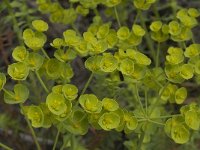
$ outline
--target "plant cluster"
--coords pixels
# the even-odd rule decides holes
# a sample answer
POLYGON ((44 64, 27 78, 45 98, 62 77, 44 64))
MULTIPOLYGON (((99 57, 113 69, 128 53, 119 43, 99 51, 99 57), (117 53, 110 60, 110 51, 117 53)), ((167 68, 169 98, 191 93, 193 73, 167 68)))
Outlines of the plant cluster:
MULTIPOLYGON (((124 133, 131 139, 126 143, 127 148, 132 149, 145 149, 145 145, 149 143, 157 131, 161 129, 171 139, 176 143, 181 144, 187 143, 194 132, 199 130, 200 126, 200 108, 197 102, 184 103, 188 96, 188 89, 182 85, 187 81, 192 79, 197 80, 200 76, 200 44, 195 42, 192 29, 199 25, 197 19, 200 15, 199 9, 191 8, 183 8, 174 13, 174 17, 170 21, 166 21, 159 17, 146 24, 143 16, 143 11, 149 10, 151 6, 156 4, 156 0, 133 0, 132 3, 137 12, 134 22, 129 26, 121 22, 116 8, 129 5, 131 1, 111 0, 70 0, 70 7, 65 9, 57 2, 53 2, 45 0, 37 0, 38 8, 42 13, 49 14, 49 20, 54 23, 70 24, 72 28, 65 30, 62 37, 59 37, 48 43, 46 32, 49 28, 48 23, 38 19, 33 21, 30 27, 25 29, 22 34, 23 43, 12 50, 12 56, 14 63, 10 64, 7 69, 8 77, 4 73, 0 73, 0 88, 4 93, 4 101, 8 104, 20 104, 21 113, 25 116, 30 128, 49 128, 54 125, 58 131, 54 146, 54 150, 58 139, 59 133, 69 133, 73 135, 84 135, 88 133, 89 129, 109 131, 113 130, 124 133), (98 80, 98 77, 102 77, 118 89, 123 88, 129 92, 130 101, 126 101, 126 97, 122 102, 116 95, 112 96, 103 96, 87 90, 92 80, 98 80), (71 82, 74 75, 72 63, 77 57, 84 58, 84 66, 91 74, 83 89, 81 90, 71 82), (45 98, 40 100, 36 103, 29 102, 29 97, 32 92, 25 81, 29 80, 30 74, 34 73, 46 93, 45 98), (84 32, 80 32, 75 26, 79 14, 84 17, 90 14, 91 10, 96 12, 92 22, 84 32), (106 22, 103 20, 97 9, 98 6, 102 6, 109 10, 113 9, 119 27, 117 28, 113 25, 112 21, 106 22), (5 84, 9 77, 15 82, 13 89, 6 88, 5 84), (44 49, 47 44, 55 50, 53 56, 50 57, 49 53, 44 49), (169 111, 168 105, 173 106, 178 106, 178 110, 169 111), (167 43, 166 53, 164 48, 163 43, 167 43), (47 84, 49 82, 54 84, 47 84)), ((38 149, 41 149, 34 132, 32 132, 38 149)), ((73 142, 70 142, 71 149, 75 149, 73 142)))

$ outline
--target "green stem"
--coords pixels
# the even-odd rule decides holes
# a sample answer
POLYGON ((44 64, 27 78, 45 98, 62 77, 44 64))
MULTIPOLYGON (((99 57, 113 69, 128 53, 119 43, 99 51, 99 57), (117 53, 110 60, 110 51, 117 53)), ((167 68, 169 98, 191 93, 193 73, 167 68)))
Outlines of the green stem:
POLYGON ((1 147, 6 150, 13 150, 13 148, 11 148, 0 142, 0 147, 1 147))
POLYGON ((148 117, 148 91, 145 87, 145 106, 146 114, 148 117))
POLYGON ((10 17, 11 15, 12 19, 12 20, 15 33, 17 33, 17 37, 20 44, 23 44, 21 36, 21 32, 17 22, 17 20, 14 13, 12 8, 10 4, 10 1, 8 0, 4 0, 4 1, 7 6, 8 12, 10 17))
POLYGON ((52 150, 55 150, 56 148, 56 147, 60 133, 60 130, 58 129, 55 140, 52 150))
POLYGON ((31 125, 31 124, 26 115, 23 108, 23 106, 21 103, 19 104, 22 111, 24 115, 26 121, 31 132, 32 136, 37 148, 37 150, 41 150, 41 148, 39 144, 35 133, 31 125))
POLYGON ((83 95, 88 87, 90 83, 91 82, 94 75, 92 72, 91 74, 83 89, 81 93, 81 95, 83 95))
POLYGON ((121 27, 121 25, 118 13, 116 6, 115 5, 114 10, 115 14, 119 27, 121 27))
POLYGON ((51 59, 50 58, 44 49, 42 47, 41 51, 42 49, 42 52, 47 59, 51 59))
POLYGON ((152 120, 148 119, 149 122, 160 125, 164 126, 165 124, 152 120))
POLYGON ((78 35, 81 36, 81 34, 73 22, 71 25, 71 26, 73 30, 75 30, 78 35))
POLYGON ((136 17, 135 18, 134 23, 135 25, 137 21, 140 14, 140 11, 137 11, 136 17))
POLYGON ((137 83, 135 83, 135 89, 134 87, 135 93, 134 92, 135 96, 135 97, 139 104, 144 115, 146 115, 145 111, 144 110, 143 105, 139 96, 138 87, 137 88, 137 83))
POLYGON ((169 115, 156 117, 149 118, 152 119, 160 119, 169 118, 177 116, 181 116, 181 114, 175 114, 173 115, 169 115))
POLYGON ((49 91, 47 87, 41 78, 38 72, 39 71, 35 71, 35 73, 40 83, 46 92, 47 93, 49 93, 49 91))
POLYGON ((145 39, 147 43, 148 47, 150 50, 152 57, 155 63, 155 61, 156 61, 154 48, 153 45, 152 41, 149 34, 145 23, 141 12, 140 11, 139 9, 138 12, 140 15, 139 14, 140 18, 141 24, 144 29, 146 33, 145 35, 145 39))
POLYGON ((145 136, 145 132, 142 132, 139 139, 138 143, 137 150, 141 150, 142 144, 145 136))
POLYGON ((156 67, 159 67, 160 65, 160 58, 159 60, 160 52, 160 41, 157 45, 157 49, 156 60, 156 67))

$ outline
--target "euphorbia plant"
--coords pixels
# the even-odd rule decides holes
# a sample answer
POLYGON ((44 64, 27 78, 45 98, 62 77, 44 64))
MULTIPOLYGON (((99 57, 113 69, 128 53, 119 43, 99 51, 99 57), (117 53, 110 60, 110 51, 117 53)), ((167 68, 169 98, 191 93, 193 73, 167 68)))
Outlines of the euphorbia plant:
POLYGON ((198 10, 194 8, 182 8, 176 12, 171 20, 165 21, 161 17, 155 18, 147 24, 144 20, 143 15, 143 11, 148 11, 152 5, 156 5, 156 0, 135 0, 131 1, 111 0, 98 0, 94 1, 82 0, 70 0, 70 8, 65 9, 57 2, 51 2, 44 0, 37 0, 38 7, 41 12, 50 14, 50 21, 58 23, 69 24, 73 27, 64 31, 63 35, 49 42, 47 39, 46 32, 49 28, 47 22, 40 20, 34 20, 31 27, 23 30, 23 43, 12 50, 12 55, 14 62, 8 66, 7 71, 8 75, 7 78, 11 78, 16 83, 12 90, 6 87, 6 77, 2 72, 0 75, 0 89, 4 91, 4 101, 8 104, 19 104, 22 113, 25 117, 33 136, 38 149, 41 149, 34 131, 32 127, 37 128, 47 128, 46 131, 53 125, 58 130, 53 149, 56 148, 60 133, 71 135, 68 146, 74 150, 79 148, 74 145, 74 137, 82 136, 90 132, 89 129, 96 131, 103 130, 107 132, 115 131, 116 132, 125 133, 128 139, 125 143, 128 149, 148 149, 148 145, 157 131, 162 131, 177 144, 184 144, 190 141, 193 131, 199 130, 200 122, 200 110, 199 105, 195 102, 184 103, 188 96, 187 88, 183 86, 184 82, 199 76, 200 72, 200 61, 199 57, 200 51, 200 45, 195 42, 192 30, 198 23, 197 18, 200 14, 198 10), (78 56, 84 59, 84 67, 89 71, 90 75, 82 90, 70 81, 74 75, 72 63, 78 56), (25 84, 33 72, 37 78, 46 93, 45 98, 33 103, 29 100, 30 95, 33 91, 25 84), (90 82, 100 80, 108 81, 107 85, 111 84, 114 90, 125 89, 127 97, 118 98, 117 92, 113 95, 102 96, 105 91, 97 92, 99 88, 104 85, 92 83, 90 82), (136 9, 137 14, 131 26, 122 21, 117 10, 118 7, 127 13, 125 9, 128 4, 133 4, 132 8, 136 9), (79 31, 75 26, 75 22, 79 15, 86 16, 89 14, 89 10, 93 10, 96 14, 93 19, 93 22, 87 27, 86 31, 79 31), (109 10, 113 10, 118 27, 110 21, 105 22, 97 9, 101 5, 109 10), (54 54, 52 57, 43 46, 49 44, 54 50, 54 54), (178 109, 172 109, 167 106, 178 106, 178 109), (168 43, 165 48, 163 43, 168 43))

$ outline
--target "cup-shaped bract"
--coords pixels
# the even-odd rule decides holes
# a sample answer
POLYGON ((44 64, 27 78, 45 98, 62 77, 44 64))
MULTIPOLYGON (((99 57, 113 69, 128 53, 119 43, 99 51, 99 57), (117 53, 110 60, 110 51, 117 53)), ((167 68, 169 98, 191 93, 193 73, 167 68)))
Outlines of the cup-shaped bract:
POLYGON ((87 16, 88 12, 89 14, 89 9, 85 8, 81 5, 78 5, 76 8, 76 13, 81 14, 83 16, 87 16))
POLYGON ((179 22, 175 21, 171 21, 169 24, 169 33, 172 35, 176 35, 180 34, 181 30, 181 24, 180 26, 179 22))
POLYGON ((32 24, 35 29, 40 32, 43 32, 48 30, 48 25, 45 21, 41 20, 36 20, 32 21, 32 24))
POLYGON ((192 44, 188 47, 187 47, 184 53, 185 56, 189 58, 191 58, 199 55, 200 53, 200 44, 192 44))
POLYGON ((135 24, 132 26, 132 30, 135 35, 140 36, 140 37, 145 35, 145 30, 139 25, 135 24))
POLYGON ((196 72, 199 76, 200 72, 200 60, 199 60, 195 62, 194 66, 195 74, 196 72))
POLYGON ((108 7, 113 7, 120 4, 121 2, 121 0, 107 0, 104 2, 104 6, 105 5, 108 7))
POLYGON ((102 101, 103 108, 108 111, 114 111, 118 109, 119 107, 119 105, 116 101, 116 100, 109 98, 104 98, 102 101))
POLYGON ((31 52, 31 54, 30 52, 27 60, 28 66, 31 70, 39 70, 43 64, 44 60, 44 57, 37 53, 33 52, 31 52))
POLYGON ((63 39, 59 38, 55 38, 52 43, 50 43, 51 46, 55 48, 60 48, 60 47, 65 45, 65 43, 63 39))
POLYGON ((98 123, 101 127, 103 129, 107 131, 108 131, 112 129, 114 129, 118 127, 120 123, 120 119, 119 115, 113 112, 107 112, 109 113, 104 113, 99 119, 98 123))
POLYGON ((88 49, 90 54, 93 55, 99 54, 105 52, 107 50, 108 46, 107 42, 104 40, 100 40, 95 42, 89 43, 88 42, 87 47, 88 49))
POLYGON ((198 112, 194 110, 190 110, 188 111, 184 114, 185 116, 185 122, 187 125, 189 127, 194 130, 199 130, 200 124, 200 118, 198 112))
POLYGON ((181 61, 182 63, 184 59, 183 50, 181 48, 175 47, 169 47, 168 50, 168 54, 170 54, 166 56, 166 60, 169 61, 167 62, 173 65, 176 65, 181 63, 181 61))
POLYGON ((200 13, 197 9, 193 8, 189 8, 188 10, 188 14, 192 17, 196 18, 200 16, 200 13))
POLYGON ((176 142, 174 143, 182 144, 187 143, 189 141, 190 135, 189 131, 188 130, 183 124, 178 124, 180 125, 176 125, 172 127, 171 131, 171 135, 172 139, 176 142))
POLYGON ((136 62, 138 64, 147 66, 151 64, 151 59, 149 58, 144 54, 138 51, 134 50, 133 49, 134 56, 133 54, 132 60, 133 58, 136 62))
POLYGON ((23 32, 23 36, 22 34, 24 40, 30 39, 34 37, 35 35, 34 31, 32 29, 28 28, 27 30, 26 28, 23 32))
POLYGON ((74 30, 70 29, 69 29, 64 32, 63 33, 64 39, 67 46, 75 46, 79 43, 80 39, 76 34, 76 32, 74 30))
POLYGON ((63 84, 62 91, 66 99, 71 101, 76 99, 76 98, 78 95, 78 89, 75 85, 69 84, 65 84, 64 86, 63 84))
POLYGON ((162 23, 161 21, 155 21, 151 23, 150 27, 151 31, 156 32, 157 32, 161 29, 163 24, 162 23))
POLYGON ((8 70, 7 71, 9 75, 10 75, 13 80, 25 80, 27 77, 29 73, 29 69, 27 65, 25 63, 19 62, 18 63, 14 63, 8 66, 8 70))
POLYGON ((86 112, 91 113, 100 113, 102 109, 102 102, 98 100, 98 98, 93 94, 84 94, 79 97, 79 102, 80 104, 86 112))
POLYGON ((48 105, 47 107, 46 103, 43 102, 39 104, 39 106, 41 109, 44 115, 44 119, 42 127, 45 128, 50 128, 52 124, 53 120, 53 118, 52 120, 53 115, 48 108, 48 105))
POLYGON ((54 55, 59 61, 64 62, 73 60, 76 56, 76 52, 74 50, 70 49, 69 48, 66 52, 62 49, 59 49, 55 51, 54 55))
POLYGON ((62 63, 61 66, 62 64, 61 73, 60 71, 61 78, 65 80, 67 82, 69 82, 72 77, 73 77, 74 73, 72 68, 70 64, 68 63, 62 63))
POLYGON ((108 24, 104 24, 100 26, 97 32, 97 38, 102 39, 103 39, 108 35, 110 28, 110 24, 106 23, 108 24))
POLYGON ((27 116, 27 118, 31 120, 31 123, 33 127, 38 128, 43 126, 44 119, 44 115, 40 107, 38 106, 32 105, 28 107, 27 116))
POLYGON ((123 59, 120 63, 120 72, 121 70, 122 74, 127 75, 131 75, 134 71, 134 64, 133 60, 129 59, 130 58, 127 58, 123 59))
POLYGON ((130 35, 130 31, 128 27, 124 26, 122 28, 121 26, 117 32, 117 36, 120 40, 124 40, 128 39, 130 35))
POLYGON ((12 57, 17 61, 21 62, 25 61, 28 56, 29 53, 28 52, 24 46, 18 46, 13 50, 12 55, 12 57))
POLYGON ((150 8, 151 4, 155 2, 157 0, 133 0, 134 6, 138 9, 144 10, 148 10, 150 8))
POLYGON ((124 130, 127 131, 128 134, 129 132, 135 130, 138 124, 138 123, 137 119, 133 116, 134 115, 128 112, 125 112, 124 114, 125 128, 124 130), (131 131, 128 131, 129 130, 131 131))
POLYGON ((182 87, 178 89, 175 93, 175 100, 177 104, 182 104, 187 97, 187 89, 184 87, 182 87))
POLYGON ((113 55, 109 54, 106 55, 105 54, 102 58, 100 62, 100 67, 103 72, 112 72, 116 70, 118 66, 118 61, 113 55))
POLYGON ((52 92, 55 93, 62 94, 62 91, 63 85, 57 85, 52 87, 52 92))
POLYGON ((67 107, 66 107, 65 111, 61 114, 60 115, 56 115, 55 118, 60 121, 63 121, 67 119, 70 115, 72 111, 72 103, 71 102, 67 100, 65 103, 67 107))
POLYGON ((66 111, 67 107, 67 105, 65 103, 65 99, 63 95, 61 94, 55 93, 50 93, 47 97, 46 99, 46 103, 49 109, 52 113, 56 115, 60 115, 64 113, 66 111))
POLYGON ((5 103, 10 104, 16 104, 23 103, 28 99, 29 95, 29 90, 25 85, 21 84, 16 84, 14 87, 14 92, 10 91, 8 91, 4 93, 4 99, 5 103))
POLYGON ((6 82, 6 77, 4 73, 0 73, 0 92, 2 90, 6 82))
POLYGON ((86 115, 84 111, 78 108, 79 109, 74 109, 71 115, 70 114, 70 118, 65 121, 64 124, 65 128, 70 132, 76 135, 83 135, 87 133, 88 131, 89 125, 86 115))
POLYGON ((116 45, 118 41, 117 34, 115 30, 110 30, 110 31, 106 37, 105 38, 106 41, 108 45, 108 48, 112 48, 116 45))
POLYGON ((49 59, 46 64, 45 66, 47 75, 51 78, 55 78, 55 79, 60 77, 61 74, 60 73, 62 72, 63 68, 62 63, 56 59, 54 58, 50 59, 49 59))
POLYGON ((187 80, 192 78, 194 74, 194 69, 192 65, 190 64, 183 64, 180 68, 180 76, 187 80))
POLYGON ((94 72, 98 72, 102 69, 100 69, 100 63, 102 58, 103 57, 98 55, 96 56, 92 56, 88 58, 85 62, 85 67, 91 71, 94 72))

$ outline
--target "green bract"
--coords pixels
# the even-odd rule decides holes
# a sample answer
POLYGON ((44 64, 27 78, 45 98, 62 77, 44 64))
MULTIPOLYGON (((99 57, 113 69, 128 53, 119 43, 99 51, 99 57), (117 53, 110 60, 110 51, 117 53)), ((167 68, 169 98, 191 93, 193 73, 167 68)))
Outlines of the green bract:
POLYGON ((66 104, 66 108, 64 112, 62 114, 58 115, 55 116, 56 119, 60 121, 64 121, 65 120, 71 115, 72 109, 72 103, 71 102, 67 100, 65 103, 66 104))
POLYGON ((55 38, 51 44, 50 42, 50 45, 56 48, 60 48, 60 47, 65 45, 65 44, 64 40, 60 38, 56 38, 56 40, 55 38))
POLYGON ((136 63, 142 65, 146 65, 144 66, 152 64, 151 63, 151 59, 150 59, 145 55, 142 53, 138 51, 129 49, 129 50, 126 51, 132 51, 133 55, 129 56, 131 58, 135 59, 136 63))
POLYGON ((184 53, 185 56, 190 58, 193 57, 198 56, 200 53, 200 44, 192 44, 188 47, 187 47, 184 53))
POLYGON ((118 103, 113 99, 108 98, 104 98, 102 101, 103 108, 108 111, 114 111, 118 109, 119 107, 118 103))
POLYGON ((42 20, 34 20, 32 23, 33 26, 37 31, 42 32, 43 32, 48 30, 48 24, 42 20))
POLYGON ((74 46, 78 44, 80 40, 81 39, 77 36, 75 31, 70 29, 68 30, 67 30, 64 32, 63 33, 64 38, 65 42, 68 46, 74 46))
POLYGON ((67 107, 66 103, 65 105, 65 100, 63 96, 63 95, 56 93, 50 93, 47 97, 46 99, 46 103, 49 109, 52 113, 56 115, 60 115, 64 113, 66 111, 67 107))
POLYGON ((28 107, 27 116, 29 120, 30 118, 33 127, 38 128, 43 126, 44 119, 44 115, 40 107, 38 106, 36 106, 32 105, 28 107))
POLYGON ((127 75, 131 75, 134 71, 134 63, 131 59, 127 58, 123 60, 120 62, 120 71, 123 73, 121 74, 127 75))
POLYGON ((183 51, 181 48, 173 47, 169 47, 168 51, 169 55, 166 56, 166 60, 171 64, 173 65, 180 64, 182 61, 183 63, 184 58, 183 51))
POLYGON ((65 52, 64 50, 60 49, 59 49, 55 51, 54 56, 60 61, 64 62, 72 60, 76 57, 76 54, 74 50, 70 49, 69 49, 65 52))
POLYGON ((72 100, 76 99, 76 98, 78 95, 78 88, 74 85, 70 84, 66 84, 62 86, 62 91, 66 99, 71 101, 72 100))
POLYGON ((106 37, 108 34, 110 29, 110 25, 109 24, 105 24, 101 26, 100 26, 97 33, 97 38, 101 39, 106 37))
POLYGON ((29 53, 28 52, 24 46, 18 46, 13 50, 12 55, 12 57, 17 61, 22 62, 27 58, 29 53))
POLYGON ((8 66, 8 70, 7 71, 9 75, 10 75, 13 80, 25 80, 27 77, 29 73, 29 69, 25 63, 19 62, 18 63, 14 63, 8 66))
POLYGON ((138 36, 144 36, 145 35, 145 31, 140 25, 134 24, 132 27, 133 33, 138 36))
POLYGON ((155 21, 151 23, 150 27, 151 31, 156 32, 157 32, 161 29, 162 25, 162 22, 160 21, 155 21))
POLYGON ((102 105, 101 101, 99 101, 97 97, 93 94, 83 94, 85 95, 81 95, 79 99, 79 102, 82 107, 83 107, 86 112, 91 113, 99 113, 102 109, 102 105))
POLYGON ((120 123, 120 118, 117 114, 113 112, 108 112, 110 113, 104 113, 99 119, 98 124, 105 130, 109 131, 109 130, 117 128, 120 123))
POLYGON ((101 60, 100 63, 100 69, 104 72, 112 72, 116 70, 118 66, 118 62, 116 58, 112 55, 108 54, 109 55, 104 55, 101 60))
POLYGON ((169 24, 169 33, 172 35, 177 35, 181 33, 181 25, 176 21, 171 21, 169 24))
POLYGON ((91 71, 94 72, 99 72, 100 70, 100 65, 102 57, 103 56, 100 56, 96 55, 98 56, 93 56, 88 58, 85 62, 85 67, 91 71))
POLYGON ((185 115, 185 122, 187 125, 188 126, 192 129, 195 130, 199 130, 200 124, 200 119, 199 115, 196 111, 192 110, 190 110, 186 112, 185 115))
POLYGON ((194 70, 192 65, 190 64, 185 64, 181 66, 180 69, 180 73, 181 77, 183 77, 184 79, 188 79, 187 80, 192 78, 194 73, 194 70))
POLYGON ((60 72, 62 72, 63 67, 61 63, 61 62, 56 59, 53 58, 53 59, 48 60, 45 66, 46 67, 46 71, 47 75, 51 78, 59 78, 60 76, 60 72))
POLYGON ((109 7, 113 7, 121 3, 121 0, 105 0, 104 4, 109 7))
POLYGON ((2 90, 6 82, 6 78, 5 74, 1 73, 0 74, 0 90, 2 90))
POLYGON ((152 4, 157 0, 133 0, 134 6, 139 9, 144 10, 146 10, 150 8, 151 4, 152 4))
POLYGON ((117 37, 121 40, 125 40, 129 38, 130 34, 129 28, 125 26, 121 27, 117 32, 117 37))
POLYGON ((14 104, 23 103, 28 99, 29 95, 29 90, 25 85, 21 84, 16 84, 14 87, 14 92, 10 91, 5 90, 7 91, 4 94, 4 99, 5 103, 10 104, 14 104))
POLYGON ((177 104, 180 104, 184 102, 184 101, 187 97, 187 92, 186 88, 182 87, 183 88, 179 88, 175 93, 175 100, 177 104))
POLYGON ((125 112, 124 115, 125 127, 125 131, 128 132, 130 132, 128 130, 132 131, 135 130, 138 124, 138 122, 136 118, 130 113, 129 112, 125 112))
POLYGON ((32 52, 31 54, 30 52, 27 60, 28 66, 31 70, 39 70, 41 66, 42 66, 44 61, 44 57, 37 53, 32 52))

